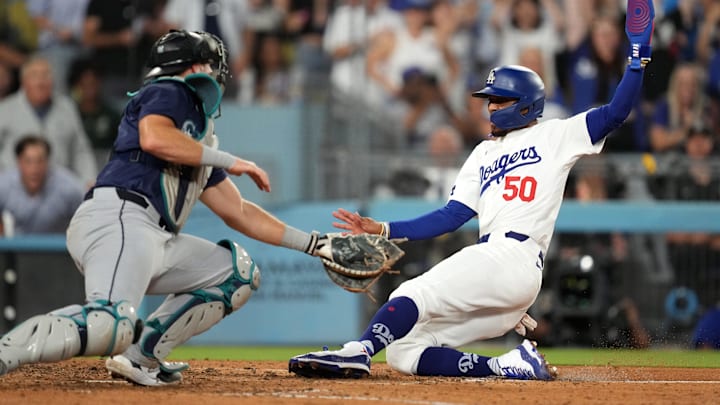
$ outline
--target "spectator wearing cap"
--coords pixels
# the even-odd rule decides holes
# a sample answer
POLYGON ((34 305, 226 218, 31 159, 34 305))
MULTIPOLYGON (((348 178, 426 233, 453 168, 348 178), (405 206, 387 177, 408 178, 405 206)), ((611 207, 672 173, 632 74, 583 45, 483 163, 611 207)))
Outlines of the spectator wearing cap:
POLYGON ((403 85, 400 92, 400 101, 393 107, 402 126, 402 131, 405 136, 407 147, 421 154, 429 153, 430 140, 433 134, 440 128, 457 124, 459 119, 452 109, 434 74, 426 71, 419 67, 410 67, 403 72, 403 85))
POLYGON ((46 59, 34 56, 21 68, 21 89, 0 102, 0 167, 9 168, 14 164, 13 147, 20 138, 29 133, 41 134, 53 148, 53 163, 68 168, 88 184, 92 183, 97 173, 97 166, 94 155, 81 121, 77 108, 72 100, 67 96, 53 92, 53 78, 50 65, 46 59))
MULTIPOLYGON (((16 167, 0 173, 0 212, 5 211, 13 218, 14 235, 33 234, 64 233, 76 208, 82 203, 84 188, 80 180, 65 168, 50 164, 51 147, 49 142, 40 136, 29 135, 21 138, 15 146, 16 167)), ((10 236, 10 229, 5 229, 0 223, 0 235, 10 236)))

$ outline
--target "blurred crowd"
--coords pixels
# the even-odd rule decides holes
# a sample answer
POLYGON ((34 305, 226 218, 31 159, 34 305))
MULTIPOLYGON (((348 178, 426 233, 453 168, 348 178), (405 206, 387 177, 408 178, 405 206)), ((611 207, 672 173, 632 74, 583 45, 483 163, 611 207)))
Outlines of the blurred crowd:
MULTIPOLYGON (((128 93, 142 86, 146 57, 153 42, 170 29, 204 30, 219 36, 227 45, 232 76, 224 100, 245 105, 275 106, 309 99, 317 88, 329 88, 332 100, 363 112, 397 140, 398 153, 432 157, 420 180, 410 171, 397 172, 389 187, 397 194, 416 194, 436 199, 445 195, 458 168, 452 165, 489 134, 489 118, 483 101, 469 97, 471 92, 480 89, 490 68, 504 64, 520 64, 535 70, 545 81, 547 95, 543 119, 562 118, 609 102, 627 64, 628 45, 624 30, 625 0, 0 0, 0 211, 11 212, 11 220, 0 221, 0 234, 59 231, 63 227, 52 221, 38 220, 37 212, 56 212, 61 219, 76 207, 108 156, 128 93)), ((656 13, 652 60, 645 73, 644 91, 628 120, 607 139, 605 153, 649 153, 643 161, 642 187, 616 181, 617 169, 603 159, 574 171, 567 189, 568 197, 586 200, 637 198, 720 201, 720 171, 716 162, 720 148, 720 0, 655 0, 656 13)), ((720 271, 720 236, 699 234, 672 234, 658 237, 667 249, 667 260, 654 260, 652 265, 720 271)), ((660 242, 656 239, 635 241, 618 234, 595 238, 574 235, 565 240, 557 257, 566 259, 588 251, 601 250, 608 264, 628 263, 628 245, 660 242)), ((692 284, 693 274, 687 272, 679 282, 692 284)))
MULTIPOLYGON (((228 46, 233 77, 226 99, 246 104, 274 105, 298 101, 318 83, 329 81, 335 95, 377 112, 411 150, 429 153, 440 148, 439 154, 465 153, 488 134, 488 116, 481 102, 469 98, 470 93, 482 86, 488 70, 499 64, 519 64, 530 67, 543 77, 548 95, 543 119, 565 117, 609 101, 626 65, 628 43, 624 34, 624 0, 129 0, 1 0, 0 5, 0 96, 10 102, 24 95, 42 124, 54 117, 51 100, 72 101, 77 112, 62 114, 63 121, 81 120, 82 132, 71 123, 66 130, 95 150, 108 150, 127 92, 141 86, 147 50, 158 37, 170 29, 206 30, 220 36, 228 46), (49 69, 28 69, 44 62, 49 69)), ((720 122, 720 4, 712 0, 656 0, 656 27, 653 42, 653 62, 647 69, 643 94, 629 120, 607 141, 607 152, 675 152, 699 159, 715 152, 720 122)), ((56 148, 58 163, 67 164, 82 177, 93 177, 84 149, 77 146, 70 162, 63 148, 56 148)), ((28 128, 3 129, 2 164, 8 164, 13 144, 5 133, 28 128)), ((67 134, 46 135, 52 143, 67 134)))

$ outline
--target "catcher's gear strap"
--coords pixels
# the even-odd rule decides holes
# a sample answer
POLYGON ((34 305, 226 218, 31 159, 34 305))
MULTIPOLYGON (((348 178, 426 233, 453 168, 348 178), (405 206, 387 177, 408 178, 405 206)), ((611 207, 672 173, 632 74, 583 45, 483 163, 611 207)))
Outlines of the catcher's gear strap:
MULTIPOLYGON (((162 171, 160 179, 164 209, 164 216, 173 232, 177 233, 183 227, 189 216, 192 209, 204 190, 213 171, 213 166, 198 166, 187 172, 182 165, 170 164, 162 171)), ((217 137, 214 133, 214 121, 206 118, 206 123, 203 133, 199 134, 196 140, 206 147, 217 148, 219 143, 217 137)))
POLYGON ((5 335, 0 342, 0 360, 11 370, 28 363, 58 361, 81 355, 112 355, 125 351, 139 334, 141 323, 137 318, 134 307, 124 301, 113 304, 106 301, 95 301, 84 306, 73 305, 60 309, 49 314, 35 316, 22 323, 5 335))
POLYGON ((235 276, 245 283, 250 285, 253 290, 257 290, 260 285, 260 270, 246 251, 236 243, 230 240, 225 239, 218 242, 218 245, 230 250, 232 254, 232 263, 235 276))
MULTIPOLYGON (((245 250, 232 241, 224 240, 217 244, 229 249, 232 253, 233 274, 221 284, 215 287, 202 289, 170 298, 176 301, 170 306, 177 308, 170 316, 156 317, 149 319, 143 332, 140 345, 142 354, 148 357, 163 360, 168 356, 172 349, 180 345, 196 335, 200 334, 219 322, 227 315, 237 310, 247 302, 251 295, 260 285, 260 271, 245 250)), ((170 303, 166 301, 163 305, 170 303)))

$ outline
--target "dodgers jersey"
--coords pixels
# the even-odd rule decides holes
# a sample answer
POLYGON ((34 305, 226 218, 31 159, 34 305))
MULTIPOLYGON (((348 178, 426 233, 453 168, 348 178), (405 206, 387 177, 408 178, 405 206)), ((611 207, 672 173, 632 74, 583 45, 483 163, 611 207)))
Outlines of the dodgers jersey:
POLYGON ((564 120, 552 120, 541 122, 531 127, 512 131, 505 136, 480 143, 473 151, 460 170, 450 198, 464 204, 477 212, 480 226, 480 234, 513 231, 528 235, 546 252, 553 233, 568 175, 575 162, 583 155, 599 153, 602 149, 605 137, 593 145, 586 124, 586 112, 564 120))
POLYGON ((202 101, 181 78, 164 78, 146 85, 131 99, 126 107, 113 148, 113 155, 98 177, 95 187, 118 187, 128 189, 144 195, 163 218, 172 232, 178 232, 184 224, 203 190, 218 183, 226 178, 227 174, 224 170, 207 166, 196 167, 171 163, 160 159, 140 150, 138 124, 142 118, 151 114, 163 115, 172 119, 176 127, 197 141, 214 148, 218 146, 212 119, 206 117, 202 105, 202 101))

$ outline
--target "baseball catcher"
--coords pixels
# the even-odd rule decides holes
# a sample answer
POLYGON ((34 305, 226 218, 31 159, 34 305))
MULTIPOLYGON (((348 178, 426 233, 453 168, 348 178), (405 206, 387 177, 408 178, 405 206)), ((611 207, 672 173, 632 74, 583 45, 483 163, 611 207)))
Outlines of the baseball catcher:
POLYGON ((221 150, 214 126, 229 73, 224 42, 210 33, 172 30, 155 43, 149 56, 146 82, 127 103, 110 158, 73 217, 67 231, 67 249, 85 278, 86 301, 27 319, 0 339, 0 376, 29 363, 58 361, 77 356, 109 356, 104 364, 112 374, 140 385, 155 386, 179 382, 188 364, 165 361, 173 349, 220 322, 227 315, 240 309, 260 286, 260 269, 247 251, 235 242, 226 239, 216 243, 180 232, 197 201, 201 201, 234 230, 256 240, 321 257, 332 280, 350 291, 366 291, 369 285, 388 270, 403 253, 391 241, 376 235, 321 235, 306 232, 287 225, 257 205, 244 199, 229 176, 247 175, 261 191, 271 191, 267 173, 254 163, 221 150), (143 322, 135 312, 145 294, 165 294, 165 300, 143 322))

